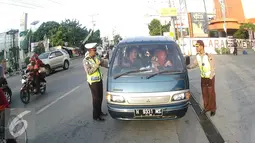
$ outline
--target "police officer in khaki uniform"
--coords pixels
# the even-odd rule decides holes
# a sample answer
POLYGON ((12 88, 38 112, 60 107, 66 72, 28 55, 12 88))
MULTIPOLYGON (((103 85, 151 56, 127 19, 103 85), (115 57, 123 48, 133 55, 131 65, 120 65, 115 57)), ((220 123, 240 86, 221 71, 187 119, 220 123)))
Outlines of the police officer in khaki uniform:
POLYGON ((91 91, 93 102, 93 119, 97 121, 104 121, 104 117, 103 119, 102 116, 107 116, 107 114, 102 112, 101 105, 102 107, 103 93, 103 83, 102 78, 103 80, 102 72, 99 66, 106 67, 108 66, 108 61, 106 60, 100 59, 96 52, 96 49, 97 43, 90 43, 85 45, 85 46, 88 50, 89 51, 85 54, 85 58, 83 59, 83 63, 85 71, 87 75, 87 81, 89 85, 91 91))
POLYGON ((212 55, 205 53, 204 47, 204 43, 202 40, 198 40, 195 46, 197 51, 198 52, 194 61, 193 64, 189 65, 187 68, 191 69, 197 67, 195 66, 199 66, 200 69, 201 83, 202 94, 204 103, 204 109, 201 113, 205 114, 205 113, 209 111, 211 112, 211 116, 214 116, 216 113, 216 102, 215 83, 215 61, 212 55))

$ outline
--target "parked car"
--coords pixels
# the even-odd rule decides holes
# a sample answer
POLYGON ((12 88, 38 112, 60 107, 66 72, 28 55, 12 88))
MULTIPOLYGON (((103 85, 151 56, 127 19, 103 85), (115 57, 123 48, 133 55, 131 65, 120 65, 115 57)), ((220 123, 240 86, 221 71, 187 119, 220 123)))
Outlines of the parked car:
POLYGON ((69 69, 70 61, 70 57, 67 51, 62 49, 58 49, 60 50, 56 50, 43 53, 39 55, 39 59, 43 60, 41 61, 46 65, 45 69, 46 67, 46 75, 50 75, 55 69, 62 68, 65 70, 69 69))
POLYGON ((175 119, 183 117, 186 113, 188 109, 190 97, 189 81, 188 72, 186 66, 190 64, 189 57, 185 57, 183 56, 179 47, 176 42, 166 37, 160 36, 150 36, 148 37, 137 37, 123 40, 116 46, 109 63, 107 82, 107 102, 108 110, 112 118, 122 120, 158 120, 175 119), (130 60, 133 59, 133 64, 130 60))

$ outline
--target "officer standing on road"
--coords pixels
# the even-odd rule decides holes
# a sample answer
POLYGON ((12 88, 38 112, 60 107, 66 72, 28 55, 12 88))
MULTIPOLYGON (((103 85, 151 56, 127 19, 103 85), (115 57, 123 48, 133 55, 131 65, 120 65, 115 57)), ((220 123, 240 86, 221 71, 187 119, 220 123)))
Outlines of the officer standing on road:
POLYGON ((209 111, 211 111, 211 116, 214 116, 216 112, 216 102, 215 83, 215 62, 212 56, 204 52, 204 44, 202 40, 198 40, 195 46, 196 46, 197 53, 196 58, 193 63, 186 68, 190 68, 188 69, 194 68, 198 65, 200 67, 201 83, 202 94, 204 103, 204 109, 202 112, 202 114, 204 114, 209 111))
POLYGON ((104 121, 104 117, 103 119, 102 116, 107 116, 107 114, 102 112, 101 105, 102 107, 103 93, 103 89, 102 72, 100 68, 100 66, 105 67, 109 66, 107 60, 100 59, 97 55, 96 50, 97 43, 90 43, 85 45, 85 46, 88 50, 88 51, 85 55, 85 57, 83 61, 83 63, 87 76, 87 80, 91 91, 93 102, 93 119, 99 121, 104 121))

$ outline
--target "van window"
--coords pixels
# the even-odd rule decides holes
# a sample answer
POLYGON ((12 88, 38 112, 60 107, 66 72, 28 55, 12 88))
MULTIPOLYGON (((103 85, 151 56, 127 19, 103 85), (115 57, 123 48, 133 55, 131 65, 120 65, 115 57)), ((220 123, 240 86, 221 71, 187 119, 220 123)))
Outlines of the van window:
MULTIPOLYGON (((148 74, 159 72, 163 70, 170 70, 176 72, 183 72, 184 68, 181 55, 177 49, 178 48, 177 44, 173 43, 167 44, 159 44, 155 43, 156 44, 141 44, 133 45, 135 44, 125 45, 119 45, 116 49, 116 53, 112 60, 111 64, 112 62, 111 74, 114 75, 120 74, 126 72, 133 70, 138 70, 149 69, 147 70, 142 72, 134 73, 132 74, 148 74)), ((168 74, 172 72, 169 72, 165 74, 168 74)))

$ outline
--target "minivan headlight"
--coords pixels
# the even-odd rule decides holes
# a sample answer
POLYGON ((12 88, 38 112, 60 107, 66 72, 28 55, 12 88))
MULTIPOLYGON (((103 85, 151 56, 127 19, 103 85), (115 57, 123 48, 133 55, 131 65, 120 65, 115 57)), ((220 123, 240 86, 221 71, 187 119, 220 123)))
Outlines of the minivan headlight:
POLYGON ((172 101, 179 101, 187 99, 188 101, 190 98, 190 92, 182 92, 184 93, 179 93, 172 96, 172 101))
POLYGON ((108 94, 107 96, 107 100, 112 102, 123 103, 125 102, 125 100, 123 96, 118 95, 114 95, 108 94))

